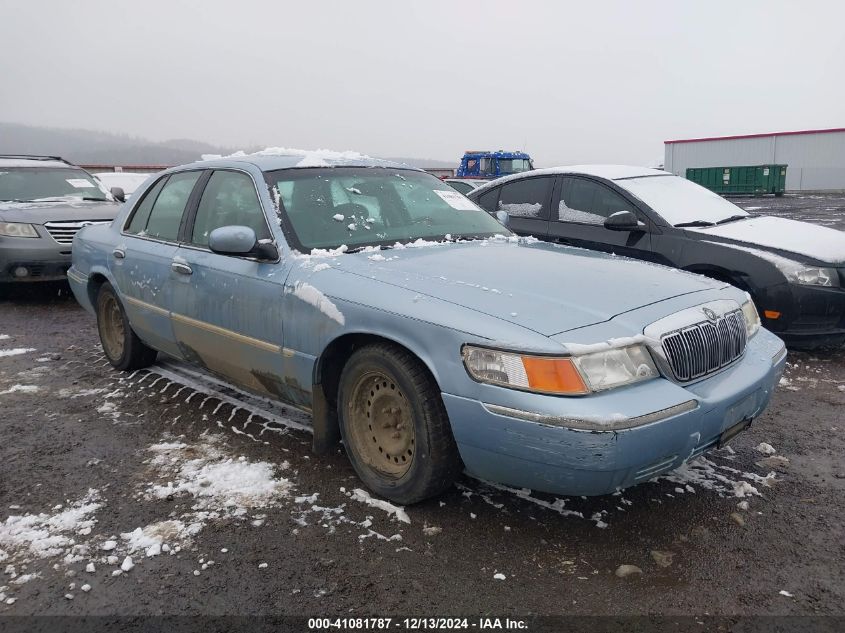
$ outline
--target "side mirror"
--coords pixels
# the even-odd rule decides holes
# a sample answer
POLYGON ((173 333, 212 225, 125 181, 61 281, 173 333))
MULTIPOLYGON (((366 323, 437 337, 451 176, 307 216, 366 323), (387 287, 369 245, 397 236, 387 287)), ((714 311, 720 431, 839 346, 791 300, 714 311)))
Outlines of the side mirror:
POLYGON ((110 192, 117 201, 122 203, 125 202, 126 198, 123 188, 119 187, 111 187, 110 192))
POLYGON ((509 225, 509 216, 507 212, 502 210, 496 211, 496 216, 497 220, 507 228, 509 225))
POLYGON ((274 260, 278 258, 278 251, 271 241, 257 241, 254 229, 244 226, 232 225, 215 228, 209 235, 208 245, 212 252, 225 255, 235 255, 253 257, 260 260, 274 260))
POLYGON ((638 221, 636 215, 630 211, 619 211, 611 215, 605 220, 604 225, 606 229, 618 231, 643 231, 646 225, 638 221))

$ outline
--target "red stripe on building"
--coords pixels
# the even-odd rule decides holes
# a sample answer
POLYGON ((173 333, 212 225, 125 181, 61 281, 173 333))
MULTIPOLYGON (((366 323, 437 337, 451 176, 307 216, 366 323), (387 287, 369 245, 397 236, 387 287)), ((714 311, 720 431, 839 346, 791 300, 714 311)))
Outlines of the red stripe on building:
POLYGON ((689 143, 726 140, 745 139, 779 136, 819 134, 828 133, 845 132, 845 128, 832 128, 828 129, 806 130, 754 134, 712 137, 686 139, 668 140, 664 141, 664 144, 689 143))

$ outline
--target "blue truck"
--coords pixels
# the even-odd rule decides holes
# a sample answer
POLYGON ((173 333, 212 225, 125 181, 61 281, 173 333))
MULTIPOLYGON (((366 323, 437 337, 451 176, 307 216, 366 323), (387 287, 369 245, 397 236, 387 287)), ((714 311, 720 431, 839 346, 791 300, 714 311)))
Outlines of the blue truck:
POLYGON ((501 150, 495 151, 475 151, 471 150, 465 152, 456 174, 456 178, 479 178, 490 179, 521 172, 528 171, 534 168, 531 157, 525 152, 510 152, 501 150))

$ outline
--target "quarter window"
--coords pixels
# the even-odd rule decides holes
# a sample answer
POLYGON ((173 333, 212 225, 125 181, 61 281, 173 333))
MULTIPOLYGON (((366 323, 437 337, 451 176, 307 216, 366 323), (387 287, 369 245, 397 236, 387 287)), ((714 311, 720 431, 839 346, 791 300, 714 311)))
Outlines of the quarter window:
POLYGON ((501 189, 501 194, 498 204, 499 209, 507 212, 509 216, 517 217, 536 218, 546 216, 545 211, 549 195, 549 185, 553 180, 543 176, 542 178, 529 178, 515 181, 504 185, 501 189))
POLYGON ((633 211, 632 206, 626 199, 606 186, 590 180, 578 178, 564 178, 561 197, 558 207, 558 220, 586 224, 595 224, 602 225, 609 216, 620 211, 633 211))
POLYGON ((494 213, 497 209, 497 205, 499 197, 500 188, 496 187, 491 190, 486 192, 479 196, 476 202, 479 206, 490 213, 494 213))
POLYGON ((192 233, 192 243, 203 246, 208 245, 208 236, 216 228, 234 225, 252 227, 258 240, 270 238, 268 226, 251 177, 240 172, 222 170, 213 172, 204 190, 197 211, 192 233))

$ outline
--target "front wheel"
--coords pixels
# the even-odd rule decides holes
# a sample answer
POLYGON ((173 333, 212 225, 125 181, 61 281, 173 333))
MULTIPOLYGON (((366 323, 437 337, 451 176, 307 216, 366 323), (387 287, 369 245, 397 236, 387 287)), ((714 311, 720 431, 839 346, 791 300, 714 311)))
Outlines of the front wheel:
POLYGON ((398 503, 411 504, 441 493, 453 484, 461 469, 460 459, 439 389, 424 365, 409 353, 395 345, 378 343, 364 347, 355 352, 344 367, 340 380, 338 403, 338 416, 341 434, 350 460, 357 474, 368 487, 376 493, 398 503))
POLYGON ((157 351, 149 347, 140 340, 132 329, 121 303, 111 283, 105 282, 100 287, 97 295, 96 310, 98 330, 103 350, 110 364, 120 370, 133 370, 147 367, 155 362, 157 355, 157 351))

